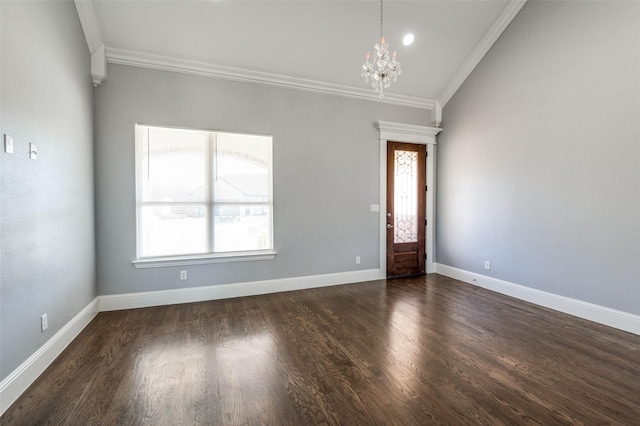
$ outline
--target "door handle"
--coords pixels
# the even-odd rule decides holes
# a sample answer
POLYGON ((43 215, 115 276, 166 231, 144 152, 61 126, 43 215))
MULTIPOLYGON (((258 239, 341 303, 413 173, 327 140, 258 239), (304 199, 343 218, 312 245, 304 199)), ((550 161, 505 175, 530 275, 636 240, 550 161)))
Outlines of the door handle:
POLYGON ((386 225, 387 229, 389 229, 393 228, 393 225, 389 224, 386 225))

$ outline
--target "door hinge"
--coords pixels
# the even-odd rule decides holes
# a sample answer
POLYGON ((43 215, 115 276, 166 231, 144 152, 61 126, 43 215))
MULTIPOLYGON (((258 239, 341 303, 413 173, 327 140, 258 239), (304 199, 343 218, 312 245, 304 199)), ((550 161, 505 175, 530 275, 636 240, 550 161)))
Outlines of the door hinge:
POLYGON ((425 192, 429 191, 428 190, 428 186, 425 186, 425 192))
POLYGON ((427 253, 425 253, 424 258, 426 261, 427 259, 427 253))

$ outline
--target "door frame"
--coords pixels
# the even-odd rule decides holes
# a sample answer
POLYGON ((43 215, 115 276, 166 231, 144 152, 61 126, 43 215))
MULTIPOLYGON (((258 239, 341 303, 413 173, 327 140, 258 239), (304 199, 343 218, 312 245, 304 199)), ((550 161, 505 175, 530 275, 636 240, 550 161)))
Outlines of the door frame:
POLYGON ((377 126, 379 132, 380 154, 380 214, 379 219, 380 241, 379 249, 381 278, 386 278, 387 274, 386 258, 387 252, 386 232, 387 192, 387 141, 426 145, 427 155, 426 166, 427 170, 426 183, 428 189, 426 193, 426 217, 427 223, 426 228, 425 251, 426 255, 425 268, 426 273, 435 273, 435 240, 434 236, 435 224, 435 184, 436 172, 435 168, 436 162, 436 135, 443 129, 439 128, 382 121, 378 121, 377 126))

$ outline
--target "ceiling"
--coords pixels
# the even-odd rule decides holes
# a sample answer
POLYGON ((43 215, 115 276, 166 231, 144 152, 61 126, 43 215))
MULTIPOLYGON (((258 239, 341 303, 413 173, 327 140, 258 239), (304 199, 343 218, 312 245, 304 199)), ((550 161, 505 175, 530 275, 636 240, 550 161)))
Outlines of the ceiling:
MULTIPOLYGON (((376 0, 295 1, 190 0, 75 0, 91 53, 104 44, 108 62, 134 65, 295 87, 356 97, 378 97, 361 77, 361 66, 367 53, 379 39, 380 5, 376 0)), ((384 4, 384 35, 392 50, 396 50, 403 74, 385 93, 385 101, 431 109, 436 100, 443 106, 518 12, 526 0, 473 0, 411 1, 387 0, 384 4), (405 33, 414 33, 415 41, 409 48, 401 45, 405 33)))

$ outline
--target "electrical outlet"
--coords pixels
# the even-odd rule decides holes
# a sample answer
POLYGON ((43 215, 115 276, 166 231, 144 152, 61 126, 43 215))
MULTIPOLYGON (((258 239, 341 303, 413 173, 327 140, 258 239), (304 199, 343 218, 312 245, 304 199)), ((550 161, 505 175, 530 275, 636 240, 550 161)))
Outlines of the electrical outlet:
POLYGON ((487 270, 491 270, 491 262, 489 261, 485 261, 484 265, 484 269, 487 270))
POLYGON ((361 262, 361 260, 360 256, 357 256, 355 259, 355 263, 358 264, 362 263, 361 262))
POLYGON ((41 331, 44 332, 48 327, 48 318, 46 313, 41 316, 41 331))
POLYGON ((180 273, 180 280, 187 280, 187 270, 181 270, 180 273))

